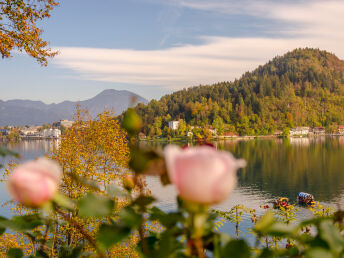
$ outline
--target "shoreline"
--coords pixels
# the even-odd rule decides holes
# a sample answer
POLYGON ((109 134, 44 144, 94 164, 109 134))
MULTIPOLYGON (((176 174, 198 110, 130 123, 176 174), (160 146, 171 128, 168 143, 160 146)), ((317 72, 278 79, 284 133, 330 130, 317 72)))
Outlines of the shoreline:
MULTIPOLYGON (((247 136, 215 136, 210 138, 209 140, 243 140, 264 139, 285 138, 308 138, 329 137, 344 137, 344 134, 332 133, 334 134, 325 134, 313 135, 315 134, 309 135, 298 135, 288 136, 284 137, 279 135, 267 135, 247 136)), ((186 141, 197 141, 197 139, 190 138, 186 137, 178 137, 174 138, 170 138, 172 139, 165 138, 145 139, 139 139, 139 141, 146 142, 165 142, 186 141)))

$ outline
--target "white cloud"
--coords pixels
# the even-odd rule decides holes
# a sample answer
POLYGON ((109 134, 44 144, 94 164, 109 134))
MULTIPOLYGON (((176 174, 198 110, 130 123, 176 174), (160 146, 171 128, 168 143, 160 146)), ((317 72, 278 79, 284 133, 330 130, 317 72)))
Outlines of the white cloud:
POLYGON ((344 58, 344 35, 342 31, 344 24, 344 1, 302 1, 292 4, 268 1, 259 1, 247 0, 243 2, 219 0, 210 1, 200 0, 181 1, 176 0, 172 3, 193 8, 223 12, 242 12, 289 23, 291 29, 284 31, 284 36, 279 38, 240 38, 218 37, 202 37, 203 45, 187 45, 161 50, 152 50, 148 51, 127 49, 107 49, 59 47, 61 54, 54 60, 59 66, 73 70, 81 79, 140 85, 154 85, 171 89, 178 89, 189 86, 232 80, 239 77, 242 73, 255 68, 277 55, 281 55, 288 51, 298 47, 314 47, 328 50, 344 58))

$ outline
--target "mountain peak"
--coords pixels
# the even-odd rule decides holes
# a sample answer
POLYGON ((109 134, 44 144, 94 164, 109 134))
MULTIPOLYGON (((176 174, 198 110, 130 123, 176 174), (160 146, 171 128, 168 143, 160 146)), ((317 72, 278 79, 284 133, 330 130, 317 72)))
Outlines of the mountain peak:
POLYGON ((70 119, 76 110, 76 105, 79 104, 83 108, 87 108, 91 116, 94 117, 105 110, 110 110, 114 111, 116 115, 120 114, 130 106, 132 96, 136 97, 137 102, 147 103, 147 100, 136 94, 126 90, 107 89, 90 99, 76 102, 70 101, 66 101, 56 104, 47 105, 40 101, 22 100, 18 100, 0 101, 0 126, 7 125, 28 125, 50 123, 63 119, 70 119))

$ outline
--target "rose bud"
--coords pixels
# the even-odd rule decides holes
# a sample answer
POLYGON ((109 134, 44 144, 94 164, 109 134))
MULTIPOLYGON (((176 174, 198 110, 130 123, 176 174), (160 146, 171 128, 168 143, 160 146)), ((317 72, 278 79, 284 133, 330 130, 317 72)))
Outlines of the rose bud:
POLYGON ((235 187, 237 182, 236 173, 237 169, 245 166, 246 162, 243 160, 236 160, 230 153, 223 151, 218 151, 214 148, 207 146, 192 147, 183 149, 173 145, 165 147, 165 157, 168 175, 171 181, 176 187, 180 197, 188 201, 201 204, 215 204, 225 200, 235 187))
POLYGON ((20 203, 27 206, 32 207, 38 207, 51 200, 57 192, 60 181, 61 175, 61 169, 58 164, 54 161, 45 158, 41 158, 34 161, 30 161, 16 167, 10 177, 8 181, 8 189, 13 198, 20 203))
POLYGON ((135 187, 135 183, 133 177, 128 175, 123 179, 123 186, 126 190, 130 191, 135 187))

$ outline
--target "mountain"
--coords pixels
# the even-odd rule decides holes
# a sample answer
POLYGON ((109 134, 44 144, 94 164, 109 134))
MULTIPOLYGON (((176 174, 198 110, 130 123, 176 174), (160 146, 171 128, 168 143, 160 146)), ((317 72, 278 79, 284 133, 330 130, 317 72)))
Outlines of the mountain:
POLYGON ((133 97, 135 98, 137 103, 147 103, 147 100, 131 92, 124 90, 119 91, 111 89, 107 89, 90 99, 76 102, 66 101, 56 104, 46 104, 40 101, 22 100, 12 100, 4 101, 0 100, 0 126, 11 125, 40 125, 46 123, 50 123, 64 119, 71 119, 75 111, 77 103, 83 108, 88 108, 91 116, 93 117, 105 110, 114 110, 116 114, 120 114, 128 108, 133 97))
POLYGON ((266 64, 251 72, 247 72, 239 79, 232 82, 222 82, 211 85, 198 86, 176 92, 162 97, 159 101, 153 100, 147 105, 140 104, 135 108, 142 117, 145 124, 143 132, 149 135, 167 135, 171 134, 167 126, 168 121, 182 119, 182 128, 177 133, 183 134, 187 125, 204 126, 212 125, 221 132, 236 133, 243 135, 268 135, 279 129, 297 126, 323 126, 332 131, 338 125, 344 123, 344 62, 331 53, 317 49, 305 48, 307 49, 297 49, 275 58, 266 64))

